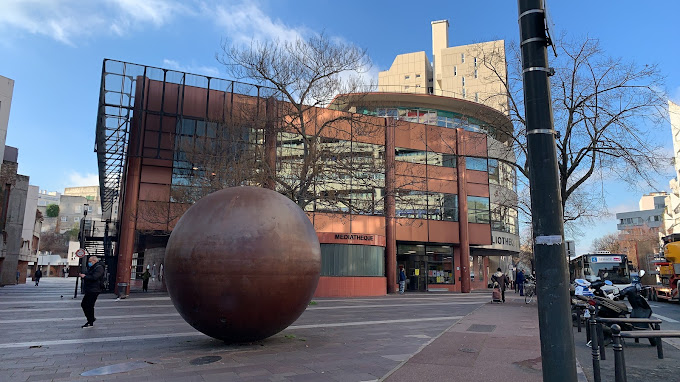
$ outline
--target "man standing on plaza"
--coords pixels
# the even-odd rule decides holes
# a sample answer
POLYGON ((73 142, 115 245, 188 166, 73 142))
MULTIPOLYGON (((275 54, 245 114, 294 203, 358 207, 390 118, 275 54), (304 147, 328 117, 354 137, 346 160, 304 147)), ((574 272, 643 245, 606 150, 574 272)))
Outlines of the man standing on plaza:
POLYGON ((40 279, 42 276, 42 272, 39 268, 35 271, 34 275, 35 281, 35 286, 38 286, 39 284, 40 279))
POLYGON ((523 296, 524 294, 524 285, 525 277, 523 271, 520 269, 518 269, 517 275, 517 279, 516 283, 517 283, 520 296, 523 296))
POLYGON ((105 272, 104 265, 100 262, 96 256, 90 256, 88 262, 88 269, 87 274, 79 274, 83 281, 84 296, 81 303, 82 309, 87 319, 87 323, 81 326, 84 328, 93 327, 94 322, 96 319, 94 316, 94 306, 98 296, 101 292, 101 285, 105 272))

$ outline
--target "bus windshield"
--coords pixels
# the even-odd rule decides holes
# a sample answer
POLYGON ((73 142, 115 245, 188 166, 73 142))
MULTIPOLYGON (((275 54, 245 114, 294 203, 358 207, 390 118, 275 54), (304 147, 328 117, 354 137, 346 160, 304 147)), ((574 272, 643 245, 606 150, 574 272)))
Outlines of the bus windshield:
POLYGON ((587 279, 594 281, 598 277, 602 280, 608 280, 615 284, 630 284, 631 280, 627 265, 626 263, 610 263, 590 262, 589 265, 584 268, 584 273, 587 279))

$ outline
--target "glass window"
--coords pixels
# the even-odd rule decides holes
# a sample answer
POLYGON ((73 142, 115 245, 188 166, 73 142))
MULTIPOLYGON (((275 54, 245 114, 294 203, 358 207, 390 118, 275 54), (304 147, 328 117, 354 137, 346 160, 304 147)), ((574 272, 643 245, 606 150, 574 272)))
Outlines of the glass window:
POLYGON ((427 152, 419 150, 406 148, 401 148, 397 147, 399 148, 395 148, 395 161, 401 161, 405 162, 423 164, 427 164, 427 152))
POLYGON ((339 244, 321 244, 321 276, 378 276, 380 277, 385 275, 384 266, 384 248, 376 246, 339 244))
POLYGON ((465 78, 463 75, 462 80, 462 86, 465 86, 465 78))
POLYGON ((426 246, 426 253, 428 256, 428 279, 427 281, 428 285, 435 284, 454 284, 455 276, 453 265, 453 254, 451 248, 436 246, 426 246))
POLYGON ((487 164, 487 159, 485 158, 471 157, 466 157, 466 163, 465 161, 466 167, 469 170, 483 171, 486 172, 488 167, 487 164))
POLYGON ((461 53, 461 63, 464 63, 465 61, 465 54, 463 53, 461 53))
POLYGON ((68 218, 64 216, 61 217, 61 222, 67 222, 68 220, 68 218))
POLYGON ((454 76, 457 76, 457 68, 455 65, 453 68, 453 72, 454 76))
POLYGON ((416 74, 415 76, 416 78, 420 78, 422 76, 420 74, 416 74))
POLYGON ((405 75, 404 78, 405 79, 410 79, 410 76, 409 75, 405 75))
POLYGON ((478 72, 476 68, 474 71, 474 78, 478 78, 478 72))
POLYGON ((75 222, 79 222, 80 218, 78 217, 74 217, 73 221, 75 222))
POLYGON ((518 234, 518 216, 517 209, 509 206, 500 205, 496 203, 490 203, 491 212, 491 229, 494 231, 506 232, 514 234, 518 234))
POLYGON ((490 220, 489 202, 489 198, 485 197, 471 196, 467 196, 468 208, 468 219, 469 223, 489 224, 490 220))
POLYGON ((498 163, 497 159, 488 158, 488 165, 489 183, 498 185, 500 182, 498 163))

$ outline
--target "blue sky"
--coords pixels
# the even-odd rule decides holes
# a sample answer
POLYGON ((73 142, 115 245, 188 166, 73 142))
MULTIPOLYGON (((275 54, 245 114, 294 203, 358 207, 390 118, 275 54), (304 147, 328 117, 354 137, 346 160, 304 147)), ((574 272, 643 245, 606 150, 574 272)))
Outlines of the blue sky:
MULTIPOLYGON (((19 148, 20 173, 31 176, 31 183, 43 189, 61 191, 67 186, 97 184, 97 163, 93 147, 102 60, 108 58, 222 77, 227 76, 214 57, 225 37, 235 41, 303 36, 322 31, 367 49, 373 63, 371 75, 388 68, 397 54, 424 50, 431 57, 431 20, 449 19, 450 46, 499 39, 509 42, 518 40, 517 3, 511 0, 435 1, 420 3, 409 1, 345 1, 340 3, 320 0, 275 1, 159 0, 0 0, 0 75, 16 80, 6 144, 19 148)), ((604 0, 595 2, 578 0, 547 0, 554 32, 567 32, 571 35, 598 38, 607 54, 641 64, 656 63, 667 78, 665 90, 675 102, 680 102, 680 56, 677 17, 680 12, 680 1, 660 0, 649 6, 633 0, 604 0)), ((612 213, 637 209, 640 194, 656 190, 631 188, 610 182, 606 187, 608 208, 612 213)), ((586 235, 577 239, 577 253, 587 250, 593 238, 616 230, 616 222, 613 216, 586 228, 586 235)), ((671 147, 670 126, 658 130, 671 147)), ((659 179, 658 190, 667 190, 671 169, 667 178, 659 179)))

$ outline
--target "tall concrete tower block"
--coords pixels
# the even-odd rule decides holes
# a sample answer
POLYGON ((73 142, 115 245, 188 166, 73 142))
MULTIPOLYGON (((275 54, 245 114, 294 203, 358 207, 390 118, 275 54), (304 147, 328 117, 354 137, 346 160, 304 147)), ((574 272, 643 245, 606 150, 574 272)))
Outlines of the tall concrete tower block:
POLYGON ((440 20, 431 22, 432 30, 432 48, 433 64, 434 68, 433 72, 434 80, 434 94, 439 94, 442 89, 441 85, 442 79, 442 66, 443 60, 441 56, 442 50, 448 48, 448 32, 449 24, 448 20, 440 20))
MULTIPOLYGON (((4 158, 4 154, 5 144, 8 127, 9 115, 10 111, 14 85, 14 80, 4 77, 0 75, 0 158, 4 158)), ((1 160, 0 165, 1 167, 1 160)))

